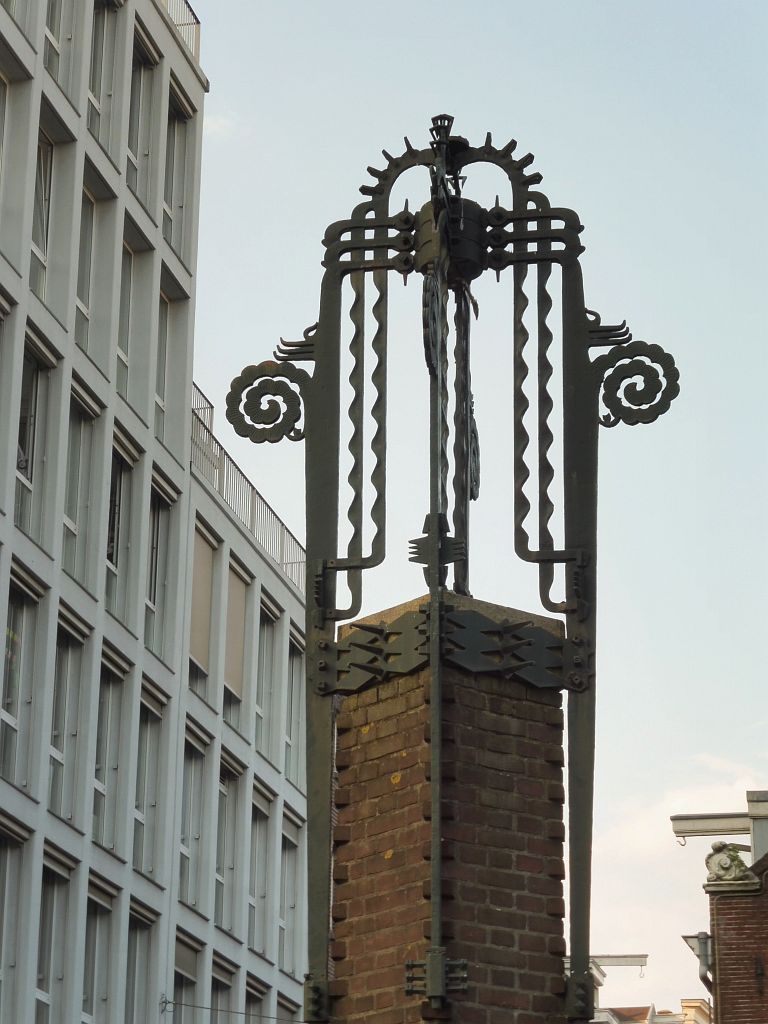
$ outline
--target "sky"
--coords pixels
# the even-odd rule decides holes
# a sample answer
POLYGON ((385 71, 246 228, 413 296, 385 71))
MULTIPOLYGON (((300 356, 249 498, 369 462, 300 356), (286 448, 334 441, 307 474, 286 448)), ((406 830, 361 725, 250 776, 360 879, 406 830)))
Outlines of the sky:
MULTIPOLYGON (((551 203, 576 209, 584 226, 582 264, 587 305, 675 355, 682 392, 667 414, 652 425, 600 431, 598 701, 592 944, 594 953, 649 953, 647 969, 611 968, 601 998, 602 1005, 650 1004, 679 1011, 680 997, 704 996, 695 959, 679 936, 708 928, 703 839, 677 845, 668 820, 672 813, 745 810, 745 790, 768 787, 768 726, 763 649, 768 466, 764 385, 768 361, 763 311, 768 167, 767 91, 764 58, 768 33, 768 6, 761 0, 602 0, 391 1, 385 5, 301 0, 193 0, 202 24, 202 65, 212 84, 205 111, 197 298, 195 377, 216 408, 215 433, 291 529, 303 536, 303 453, 301 444, 253 445, 236 437, 223 416, 229 381, 246 365, 269 357, 280 336, 294 341, 317 319, 324 229, 356 206, 368 165, 382 166, 381 148, 400 153, 404 134, 421 149, 433 114, 454 114, 454 131, 479 145, 490 130, 498 146, 515 137, 520 155, 531 150, 551 203)), ((510 553, 511 507, 508 418, 511 288, 506 278, 477 282, 480 317, 473 329, 473 374, 484 474, 472 538, 472 591, 480 599, 539 612, 534 578, 510 553)), ((387 563, 364 582, 366 611, 389 607, 425 591, 419 571, 408 564, 405 541, 420 534, 427 503, 419 287, 415 281, 392 296, 390 539, 387 563)), ((470 173, 464 194, 490 206, 497 181, 470 173)), ((415 171, 398 195, 418 207, 428 198, 428 182, 415 171)))

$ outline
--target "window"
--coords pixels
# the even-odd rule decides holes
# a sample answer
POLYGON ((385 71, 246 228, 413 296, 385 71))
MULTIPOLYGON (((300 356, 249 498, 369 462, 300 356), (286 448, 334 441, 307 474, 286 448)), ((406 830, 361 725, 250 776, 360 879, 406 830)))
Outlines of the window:
POLYGON ((178 254, 181 250, 183 241, 188 122, 192 115, 192 109, 176 89, 172 89, 169 96, 164 185, 163 224, 163 237, 178 254))
POLYGON ((65 570, 81 582, 85 582, 88 566, 88 527, 91 502, 90 487, 91 457, 95 416, 100 412, 99 407, 74 380, 70 405, 63 529, 62 563, 65 570))
POLYGON ((93 198, 85 189, 82 194, 78 257, 78 266, 75 317, 75 341, 84 351, 88 351, 88 333, 89 329, 93 244, 94 212, 95 203, 93 198))
POLYGON ((251 815, 250 860, 248 899, 248 947, 259 953, 266 954, 267 896, 268 873, 269 827, 270 802, 262 793, 254 792, 251 815))
POLYGON ((160 747, 164 700, 159 699, 158 692, 145 686, 142 691, 140 710, 134 814, 133 867, 149 875, 155 874, 155 840, 158 817, 160 747))
POLYGON ((277 1012, 276 1020, 285 1024, 300 1024, 301 1017, 298 1005, 290 1003, 284 998, 278 997, 277 1012))
POLYGON ((3 158, 5 123, 8 83, 4 77, 0 74, 0 181, 2 180, 3 158))
POLYGON ((204 750, 188 733, 184 754, 180 851, 179 900, 194 906, 198 905, 198 897, 200 862, 200 842, 203 816, 204 750))
POLYGON ((92 836, 94 841, 109 849, 115 848, 116 816, 118 801, 118 778, 120 747, 120 726, 122 706, 122 678, 106 665, 102 665, 99 689, 99 696, 94 777, 93 821, 92 836))
POLYGON ((9 782, 27 788, 27 749, 31 719, 31 706, 33 686, 36 617, 37 607, 30 593, 12 584, 9 591, 2 697, 2 705, 0 709, 0 775, 9 782))
POLYGON ((110 982, 109 971, 112 911, 112 890, 104 888, 92 879, 89 884, 86 921, 82 1008, 81 1024, 107 1024, 110 1020, 110 982))
POLYGON ((270 721, 275 663, 276 618, 267 607, 262 606, 260 613, 258 658, 255 703, 255 747, 268 757, 270 753, 270 721))
POLYGON ((49 760, 49 788, 48 807, 53 813, 72 821, 74 814, 75 783, 78 729, 80 682, 83 649, 81 641, 60 625, 57 638, 49 760))
POLYGON ((53 78, 58 81, 61 58, 62 0, 47 0, 44 49, 44 65, 53 78))
POLYGON ((288 679, 286 691, 284 755, 284 771, 287 778, 296 785, 301 784, 301 756, 302 752, 301 731, 303 719, 304 667, 304 653, 301 647, 292 639, 289 644, 288 671, 288 679))
POLYGON ((126 178, 129 187, 140 200, 146 204, 149 198, 150 163, 151 157, 150 148, 152 117, 153 70, 158 61, 149 40, 136 37, 134 46, 130 97, 126 178))
POLYGON ((165 437, 166 389, 169 313, 169 302, 165 295, 161 293, 159 301, 158 326, 158 338, 156 364, 155 391, 155 421, 154 425, 155 437, 162 442, 165 437))
POLYGON ((11 1008, 13 1004, 15 969, 18 952, 19 897, 21 878, 21 859, 22 847, 16 837, 0 831, 0 1020, 11 1019, 11 1008))
POLYGON ((24 350, 18 429, 14 521, 21 530, 39 540, 42 527, 42 491, 44 480, 49 373, 50 365, 43 364, 29 340, 24 350))
POLYGON ((235 885, 235 870, 239 777, 228 767, 222 764, 220 773, 217 830, 214 923, 230 932, 233 928, 235 885))
POLYGON ((38 940, 35 1024, 56 1024, 61 1018, 65 982, 64 962, 68 944, 67 923, 70 868, 50 853, 44 856, 38 940))
POLYGON ((284 818, 281 851, 281 868, 280 895, 278 919, 278 967, 291 975, 296 971, 296 928, 298 889, 298 850, 299 828, 291 821, 284 818))
POLYGON ((152 928, 153 920, 146 908, 132 900, 129 921, 126 989, 125 1024, 143 1024, 150 1019, 150 988, 148 981, 151 975, 152 959, 152 928))
POLYGON ((139 453, 123 435, 116 435, 112 458, 109 499, 106 560, 106 606, 108 611, 120 619, 125 618, 130 562, 131 489, 132 466, 138 459, 139 453))
POLYGON ((116 6, 109 0, 94 0, 89 70, 87 113, 87 122, 90 133, 106 148, 110 141, 112 82, 111 77, 113 73, 116 29, 116 6))
POLYGON ((240 729, 240 709, 243 695, 246 610, 248 584, 239 568, 230 562, 228 577, 227 622, 224 687, 223 717, 233 728, 240 729))
POLYGON ((246 980, 245 1009, 245 1024, 263 1024, 263 1013, 264 1007, 263 1002, 266 991, 253 975, 247 975, 246 980))
POLYGON ((197 964, 198 954, 201 948, 191 937, 181 933, 177 933, 175 948, 175 961, 173 1007, 173 1024, 192 1024, 195 1019, 195 1014, 197 971, 197 964))
POLYGON ((49 243, 53 164, 53 143, 44 132, 40 131, 38 139, 32 227, 32 245, 30 271, 30 288, 40 299, 44 301, 49 243))
POLYGON ((214 953, 212 965, 211 998, 211 1009, 210 1024, 228 1024, 231 1019, 231 1000, 233 983, 235 975, 234 967, 214 953))
POLYGON ((97 139, 100 137, 100 127, 102 108, 102 90, 104 63, 105 32, 107 16, 107 9, 103 2, 96 0, 93 10, 91 44, 89 68, 89 84, 87 118, 88 128, 97 139))
POLYGON ((131 325, 131 311, 134 253, 124 242, 122 253, 120 296, 119 308, 116 375, 116 386, 118 394, 127 400, 128 394, 129 354, 131 325))
POLYGON ((161 657, 163 649, 167 588, 167 570, 170 515, 171 510, 164 496, 154 486, 151 491, 147 568, 147 590, 145 602, 145 628, 144 639, 145 645, 161 657))
POLYGON ((210 649, 211 611, 214 559, 214 546, 202 533, 198 524, 194 537, 194 551, 192 595, 189 673, 189 688, 205 700, 207 696, 210 649))

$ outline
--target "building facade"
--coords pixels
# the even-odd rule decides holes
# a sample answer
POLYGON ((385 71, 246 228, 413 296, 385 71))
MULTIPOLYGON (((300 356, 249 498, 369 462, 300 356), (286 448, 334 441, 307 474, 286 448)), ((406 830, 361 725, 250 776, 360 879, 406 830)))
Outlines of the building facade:
POLYGON ((199 66, 199 24, 186 0, 0 0, 0 394, 6 427, 0 436, 0 614, 7 624, 0 713, 0 1021, 38 1024, 299 1019, 305 946, 305 872, 303 752, 302 549, 214 438, 211 407, 191 383, 203 98, 209 84, 199 66))

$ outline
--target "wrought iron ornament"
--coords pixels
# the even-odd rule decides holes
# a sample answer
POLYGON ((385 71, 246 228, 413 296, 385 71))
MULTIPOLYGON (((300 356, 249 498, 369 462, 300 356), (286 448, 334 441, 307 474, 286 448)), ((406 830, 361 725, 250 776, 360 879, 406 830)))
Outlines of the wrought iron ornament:
POLYGON ((428 660, 431 672, 433 827, 431 945, 419 990, 438 1008, 449 996, 440 902, 440 709, 442 660, 478 667, 501 651, 509 677, 569 690, 570 972, 566 1010, 570 1021, 587 1022, 592 1016, 589 931, 594 742, 597 457, 599 425, 649 423, 666 410, 680 389, 674 361, 658 346, 633 339, 625 324, 606 325, 585 306, 580 264, 582 226, 573 210, 553 207, 537 188, 542 176, 528 172, 533 156, 514 157, 515 141, 496 149, 489 134, 479 148, 452 134, 452 117, 433 117, 430 146, 417 151, 407 139, 400 157, 384 152, 384 169, 368 168, 376 184, 361 186, 366 200, 326 231, 319 319, 298 342, 281 342, 272 360, 247 368, 232 382, 226 413, 238 433, 255 441, 305 440, 307 535, 307 734, 310 921, 306 1019, 323 1021, 328 1016, 331 789, 334 694, 354 691, 428 660), (567 642, 554 653, 531 624, 515 623, 500 630, 475 617, 452 612, 446 586, 451 563, 455 592, 469 593, 469 506, 479 493, 479 446, 470 376, 471 282, 488 269, 500 276, 509 269, 513 288, 512 370, 514 549, 518 558, 537 564, 543 608, 565 616, 567 642), (383 562, 386 546, 387 286, 393 273, 423 275, 423 349, 430 388, 430 495, 423 535, 411 543, 411 560, 423 564, 431 599, 421 615, 378 632, 373 627, 342 647, 337 643, 336 624, 361 612, 363 571, 383 562), (512 206, 485 209, 462 194, 464 170, 477 162, 494 165, 507 174, 512 206), (431 198, 418 212, 389 210, 390 191, 400 175, 416 166, 429 169, 431 198), (553 376, 557 365, 562 378, 562 443, 555 444, 553 376), (348 446, 347 506, 340 511, 340 447, 343 425, 348 446), (454 297, 454 360, 448 353, 449 300, 454 297), (348 519, 348 542, 339 549, 339 511, 348 519), (343 575, 350 601, 339 608, 336 581, 343 575), (532 394, 536 400, 535 438, 527 429, 532 394), (536 536, 532 537, 530 491, 537 495, 536 536), (564 593, 553 595, 557 566, 562 566, 564 593), (553 325, 553 288, 558 287, 559 317, 553 325), (555 543, 552 522, 562 522, 562 544, 555 543), (342 337, 352 327, 342 370, 342 337), (449 386, 453 388, 453 419, 449 422, 449 386), (563 483, 555 495, 556 467, 563 483), (352 397, 343 410, 342 388, 352 397), (352 298, 344 309, 345 286, 352 298))

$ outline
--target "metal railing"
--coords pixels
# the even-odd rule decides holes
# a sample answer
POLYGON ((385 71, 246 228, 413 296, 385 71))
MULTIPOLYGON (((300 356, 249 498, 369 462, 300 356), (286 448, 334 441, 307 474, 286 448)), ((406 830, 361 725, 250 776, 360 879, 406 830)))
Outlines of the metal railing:
POLYGON ((213 405, 207 397, 197 385, 193 381, 192 404, 192 409, 203 421, 205 425, 209 430, 213 430, 213 417, 214 409, 213 405))
POLYGON ((200 56, 200 21, 187 0, 161 0, 187 47, 199 63, 200 56))
POLYGON ((192 464, 224 501, 291 581, 301 592, 305 593, 305 550, 215 437, 206 421, 206 415, 212 424, 213 407, 198 388, 193 385, 192 448, 192 464))

